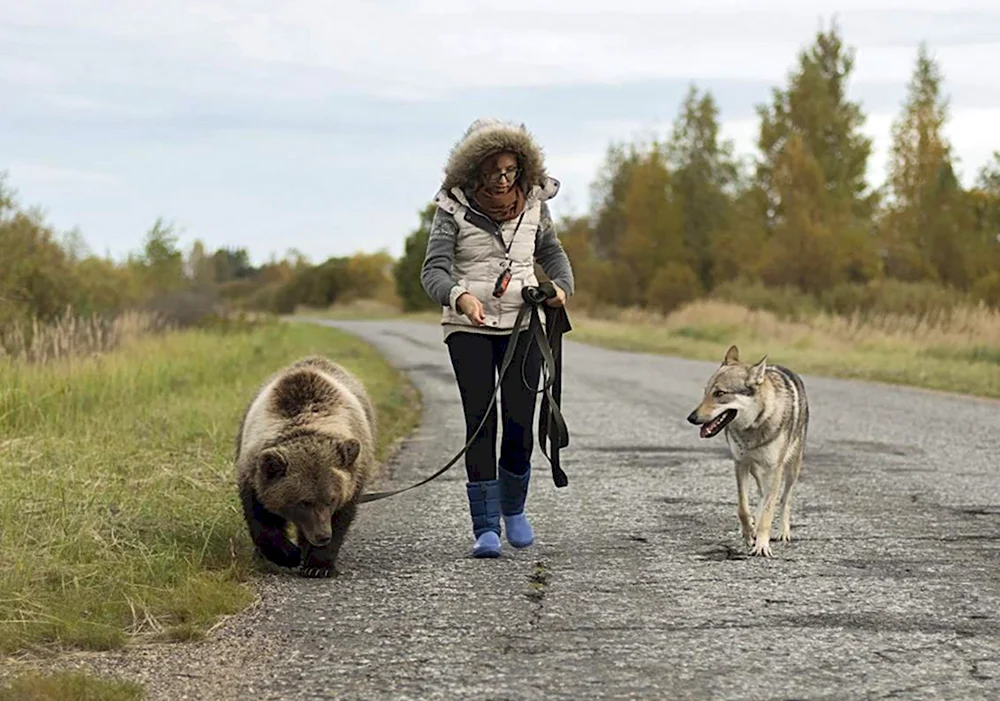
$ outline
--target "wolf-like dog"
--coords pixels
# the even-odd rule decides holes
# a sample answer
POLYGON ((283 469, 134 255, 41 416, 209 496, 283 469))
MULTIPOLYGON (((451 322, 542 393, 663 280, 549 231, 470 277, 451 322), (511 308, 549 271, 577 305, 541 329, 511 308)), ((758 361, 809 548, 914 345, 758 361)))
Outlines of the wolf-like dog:
POLYGON ((771 525, 779 500, 782 513, 780 540, 790 541, 790 501, 792 489, 800 474, 809 421, 809 409, 804 384, 799 374, 779 365, 767 365, 767 354, 753 366, 740 363, 738 347, 733 345, 728 350, 721 365, 709 378, 702 401, 686 418, 690 423, 701 426, 701 438, 712 438, 724 430, 729 448, 735 463, 738 503, 737 512, 744 540, 754 555, 773 557, 770 542, 771 525), (756 518, 751 515, 748 504, 748 475, 753 477, 757 485, 759 501, 756 518))

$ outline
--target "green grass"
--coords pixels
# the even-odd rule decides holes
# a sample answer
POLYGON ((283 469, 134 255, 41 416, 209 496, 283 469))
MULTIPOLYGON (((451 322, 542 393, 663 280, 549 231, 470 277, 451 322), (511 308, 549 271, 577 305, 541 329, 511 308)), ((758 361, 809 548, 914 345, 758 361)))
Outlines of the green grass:
POLYGON ((953 361, 960 361, 964 363, 982 363, 1000 366, 1000 347, 980 346, 958 348, 944 347, 932 347, 921 351, 919 355, 927 357, 953 361))
POLYGON ((369 346, 336 330, 305 324, 274 324, 243 333, 184 332, 137 340, 118 351, 86 360, 42 366, 0 366, 0 462, 4 467, 0 496, 0 651, 7 654, 33 648, 109 649, 122 646, 132 635, 172 641, 197 638, 221 616, 235 613, 254 601, 252 551, 235 490, 232 462, 234 438, 242 411, 259 384, 281 366, 309 353, 324 353, 358 374, 369 388, 381 417, 380 449, 383 456, 390 443, 412 430, 420 409, 411 386, 369 346))
POLYGON ((0 688, 0 701, 140 701, 146 697, 140 685, 131 683, 111 681, 79 673, 62 673, 50 675, 42 675, 33 673, 16 679, 0 688))

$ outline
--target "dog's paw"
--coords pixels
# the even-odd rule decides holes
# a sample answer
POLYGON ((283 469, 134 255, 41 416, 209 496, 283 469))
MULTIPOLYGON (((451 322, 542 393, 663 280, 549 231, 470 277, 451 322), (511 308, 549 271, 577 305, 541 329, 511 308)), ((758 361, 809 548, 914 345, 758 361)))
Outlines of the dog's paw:
POLYGON ((755 556, 762 556, 768 558, 773 558, 773 553, 771 549, 770 544, 767 540, 757 539, 757 540, 752 549, 751 553, 755 556))
POLYGON ((784 542, 789 542, 791 539, 790 528, 784 527, 777 539, 784 542))

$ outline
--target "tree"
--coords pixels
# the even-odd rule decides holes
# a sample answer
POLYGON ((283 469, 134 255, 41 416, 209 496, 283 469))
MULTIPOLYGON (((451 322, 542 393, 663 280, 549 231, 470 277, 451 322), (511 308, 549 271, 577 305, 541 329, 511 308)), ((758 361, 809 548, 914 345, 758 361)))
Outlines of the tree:
POLYGON ((883 235, 887 273, 900 279, 914 281, 927 279, 963 288, 969 283, 970 243, 967 233, 970 213, 954 170, 951 146, 943 133, 948 111, 948 101, 941 93, 942 74, 939 67, 929 54, 926 45, 921 43, 901 115, 893 124, 888 183, 890 199, 883 235))
POLYGON ((395 262, 387 251, 382 250, 371 254, 359 252, 347 259, 344 270, 345 279, 341 296, 343 301, 362 300, 374 300, 395 306, 399 301, 396 294, 394 275, 395 262))
POLYGON ((977 186, 984 190, 1000 196, 1000 151, 994 151, 991 160, 981 168, 980 172, 977 179, 977 186))
POLYGON ((738 193, 731 206, 731 213, 728 223, 713 238, 711 243, 712 279, 715 286, 723 282, 739 280, 756 280, 760 278, 764 248, 771 235, 766 223, 767 195, 758 185, 753 184, 738 193))
POLYGON ((77 263, 88 257, 91 253, 89 248, 79 229, 75 228, 62 234, 60 244, 71 262, 77 263))
POLYGON ((147 291, 153 294, 178 290, 186 286, 183 255, 177 247, 177 238, 172 226, 167 225, 158 218, 146 235, 142 252, 136 262, 141 272, 147 291))
POLYGON ((672 188, 680 203, 683 213, 683 229, 685 244, 694 255, 694 267, 701 285, 707 289, 712 287, 712 239, 727 223, 732 204, 731 197, 738 183, 739 171, 733 156, 733 143, 720 139, 719 110, 711 94, 706 91, 702 96, 692 84, 683 102, 667 148, 667 158, 672 174, 672 188))
POLYGON ((95 313, 120 312, 139 303, 143 296, 141 281, 137 279, 134 270, 126 266, 116 265, 112 259, 90 256, 78 262, 75 269, 75 276, 79 284, 76 298, 73 302, 73 311, 83 315, 95 313))
POLYGON ((976 264, 972 271, 973 278, 971 289, 973 296, 996 307, 1000 307, 1000 151, 994 153, 991 161, 982 167, 978 176, 975 187, 968 194, 972 215, 976 240, 976 250, 973 259, 976 264))
POLYGON ((624 219, 625 215, 624 204, 625 191, 629 186, 631 176, 641 159, 640 151, 633 145, 628 148, 620 144, 613 144, 608 148, 604 161, 591 188, 594 216, 592 241, 595 254, 599 259, 610 260, 614 258, 625 226, 624 219))
POLYGON ((660 269, 671 262, 692 268, 697 264, 697 257, 685 242, 683 207, 668 165, 666 148, 657 142, 647 146, 610 147, 598 180, 593 187, 593 196, 596 208, 590 242, 603 301, 618 305, 648 305, 650 285, 660 269))
POLYGON ((221 283, 248 278, 255 274, 255 268, 251 265, 248 251, 244 248, 223 248, 216 251, 212 256, 214 271, 214 278, 216 282, 221 283))
POLYGON ((772 235, 764 246, 761 275, 766 284, 776 286, 793 285, 806 292, 817 294, 847 279, 849 248, 841 244, 844 230, 851 226, 850 213, 826 188, 825 176, 821 167, 798 134, 792 134, 776 162, 773 174, 776 191, 784 204, 786 213, 776 224, 772 235))
POLYGON ((8 185, 8 175, 6 171, 0 172, 0 223, 5 222, 14 211, 16 206, 15 199, 15 193, 12 188, 8 185))
POLYGON ((671 175, 667 167, 665 157, 660 148, 654 147, 637 162, 628 178, 621 205, 621 232, 614 248, 615 277, 618 284, 618 304, 646 306, 648 299, 649 288, 658 271, 669 263, 693 268, 695 257, 684 242, 682 206, 673 189, 671 175))
POLYGON ((428 296, 420 281, 420 274, 427 247, 431 224, 437 207, 432 202, 419 213, 419 226, 405 238, 403 256, 398 260, 393 270, 397 294, 401 300, 403 309, 408 312, 439 308, 438 304, 428 296))
MULTIPOLYGON (((586 216, 565 216, 557 223, 557 230, 560 241, 573 269, 575 278, 583 283, 577 285, 573 298, 573 308, 587 308, 609 299, 609 289, 606 272, 608 263, 598 260, 595 256, 590 218, 586 216)), ((540 265, 536 265, 536 274, 539 280, 546 279, 540 265)))
POLYGON ((757 107, 762 120, 758 142, 760 152, 754 186, 757 193, 746 200, 743 206, 761 206, 755 217, 763 224, 763 232, 754 231, 753 238, 763 240, 760 249, 763 258, 743 266, 759 269, 766 282, 794 284, 804 290, 817 291, 833 281, 865 282, 880 272, 871 229, 875 196, 869 192, 865 176, 872 141, 860 132, 865 119, 859 104, 846 99, 847 82, 854 65, 854 52, 845 48, 835 22, 829 31, 819 31, 812 46, 800 52, 796 69, 790 75, 787 90, 774 89, 772 105, 757 107), (817 260, 791 259, 793 250, 804 256, 820 256, 817 260), (816 278, 803 273, 810 269, 816 278))
POLYGON ((784 207, 776 192, 773 173, 782 152, 793 134, 797 134, 807 152, 816 160, 823 178, 824 188, 834 199, 848 201, 855 218, 867 220, 872 213, 874 198, 867 192, 866 169, 872 146, 871 140, 860 131, 865 120, 860 104, 846 99, 848 79, 854 66, 855 51, 844 47, 837 23, 833 22, 829 32, 818 31, 813 45, 799 53, 797 68, 789 75, 789 86, 786 90, 774 89, 772 106, 758 106, 761 123, 758 145, 763 156, 757 168, 757 179, 770 197, 770 204, 775 216, 781 216, 784 207))
POLYGON ((213 258, 207 254, 204 243, 197 239, 192 245, 185 267, 185 273, 192 287, 197 290, 207 291, 215 286, 215 264, 213 258))
MULTIPOLYGON (((61 314, 72 301, 77 289, 72 262, 57 241, 51 229, 45 226, 38 213, 22 211, 14 201, 12 195, 8 195, 9 199, 3 206, 7 211, 0 219, 0 293, 0 326, 16 319, 35 316, 47 321, 61 314)), ((0 200, 5 196, 0 186, 0 200)))

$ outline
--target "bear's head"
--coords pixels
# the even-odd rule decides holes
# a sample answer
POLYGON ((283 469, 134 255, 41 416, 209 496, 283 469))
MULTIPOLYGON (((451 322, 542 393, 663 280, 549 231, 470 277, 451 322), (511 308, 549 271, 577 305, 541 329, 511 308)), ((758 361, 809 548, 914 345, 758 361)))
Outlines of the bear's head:
POLYGON ((356 487, 352 467, 358 458, 361 448, 360 442, 354 438, 342 439, 314 434, 289 439, 262 451, 255 467, 255 485, 259 500, 267 510, 295 524, 301 539, 303 537, 314 546, 321 547, 327 544, 332 537, 331 516, 351 498, 356 487))

